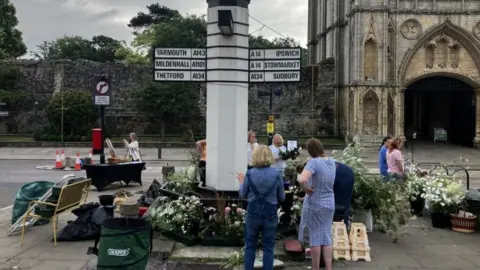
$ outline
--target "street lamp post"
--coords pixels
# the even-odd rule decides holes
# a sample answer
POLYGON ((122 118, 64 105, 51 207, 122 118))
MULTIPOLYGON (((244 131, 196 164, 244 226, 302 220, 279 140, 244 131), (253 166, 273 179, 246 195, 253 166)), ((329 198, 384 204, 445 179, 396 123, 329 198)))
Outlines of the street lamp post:
POLYGON ((269 96, 269 113, 267 125, 268 143, 270 146, 273 142, 273 138, 275 130, 274 125, 273 104, 273 97, 274 95, 278 97, 282 95, 283 93, 282 89, 278 89, 274 90, 271 88, 267 91, 262 90, 258 91, 258 96, 261 97, 269 96))
POLYGON ((412 150, 412 165, 414 162, 414 142, 416 138, 417 134, 416 132, 413 132, 412 137, 412 148, 411 146, 412 150))

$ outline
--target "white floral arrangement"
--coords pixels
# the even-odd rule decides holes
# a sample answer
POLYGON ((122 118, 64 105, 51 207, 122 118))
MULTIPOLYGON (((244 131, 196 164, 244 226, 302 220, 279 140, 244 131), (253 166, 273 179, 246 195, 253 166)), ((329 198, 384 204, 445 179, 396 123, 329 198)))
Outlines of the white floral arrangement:
POLYGON ((291 215, 290 213, 291 218, 290 221, 290 225, 292 225, 298 222, 301 216, 302 209, 303 203, 301 200, 297 199, 295 200, 294 200, 290 210, 291 210, 291 215))
POLYGON ((415 201, 421 198, 425 198, 426 189, 428 178, 426 177, 422 177, 415 173, 408 174, 408 175, 406 183, 406 191, 410 201, 415 201))
POLYGON ((427 207, 431 209, 434 212, 440 212, 446 214, 451 213, 456 211, 456 207, 465 199, 466 191, 462 183, 455 178, 455 176, 447 175, 444 171, 434 175, 429 175, 427 178, 424 197, 427 202, 427 207))
POLYGON ((179 197, 178 200, 173 200, 153 209, 150 213, 150 218, 153 226, 156 230, 176 232, 186 234, 190 234, 195 226, 197 226, 201 217, 202 209, 202 204, 198 197, 192 196, 188 197, 179 197))

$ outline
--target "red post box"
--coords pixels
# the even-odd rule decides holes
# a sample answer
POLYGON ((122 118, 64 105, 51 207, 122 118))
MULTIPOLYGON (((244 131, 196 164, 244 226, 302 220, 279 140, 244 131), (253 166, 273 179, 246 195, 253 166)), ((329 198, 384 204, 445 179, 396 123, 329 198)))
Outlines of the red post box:
POLYGON ((102 154, 102 144, 104 143, 103 140, 103 134, 102 129, 98 128, 94 128, 96 129, 92 129, 92 153, 95 154, 102 154))

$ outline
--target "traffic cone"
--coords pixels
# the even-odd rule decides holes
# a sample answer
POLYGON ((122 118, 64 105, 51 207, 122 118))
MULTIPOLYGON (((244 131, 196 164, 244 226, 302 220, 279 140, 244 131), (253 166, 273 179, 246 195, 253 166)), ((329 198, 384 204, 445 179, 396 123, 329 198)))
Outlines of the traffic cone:
POLYGON ((89 154, 88 158, 89 157, 91 161, 91 164, 95 163, 92 161, 94 161, 93 158, 92 150, 90 148, 89 154))
POLYGON ((61 151, 60 161, 62 162, 62 166, 65 166, 66 160, 64 152, 64 150, 61 151))
POLYGON ((57 149, 56 153, 56 157, 55 168, 58 169, 63 169, 63 165, 60 159, 59 152, 57 149))
POLYGON ((80 155, 79 152, 77 152, 76 157, 74 169, 76 171, 80 171, 81 169, 80 159, 80 155))

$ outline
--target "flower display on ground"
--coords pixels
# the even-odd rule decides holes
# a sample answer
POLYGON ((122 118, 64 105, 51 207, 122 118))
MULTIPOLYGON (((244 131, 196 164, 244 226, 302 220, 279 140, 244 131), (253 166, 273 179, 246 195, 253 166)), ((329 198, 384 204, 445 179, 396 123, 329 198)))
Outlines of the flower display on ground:
POLYGON ((199 198, 193 196, 189 197, 181 197, 176 200, 171 201, 151 210, 150 215, 151 223, 155 230, 162 231, 169 231, 187 234, 192 234, 200 221, 203 208, 199 198))
POLYGON ((244 227, 246 216, 246 210, 239 207, 235 204, 233 204, 224 208, 223 211, 218 211, 218 209, 214 207, 205 207, 203 210, 203 218, 200 224, 201 231, 200 233, 202 237, 215 237, 213 236, 232 237, 243 238, 244 234, 244 227))

